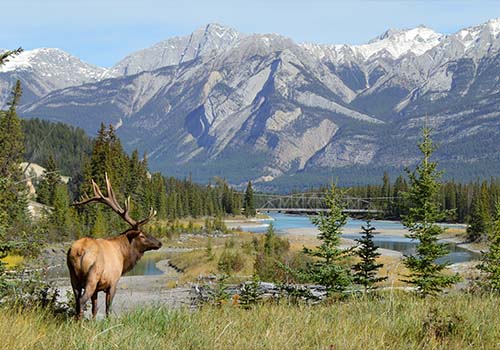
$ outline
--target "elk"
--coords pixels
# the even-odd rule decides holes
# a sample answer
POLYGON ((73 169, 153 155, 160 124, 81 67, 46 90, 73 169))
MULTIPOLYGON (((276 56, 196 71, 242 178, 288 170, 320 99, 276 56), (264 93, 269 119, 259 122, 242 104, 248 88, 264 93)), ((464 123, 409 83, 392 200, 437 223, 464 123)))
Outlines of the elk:
POLYGON ((130 225, 130 228, 117 236, 102 239, 82 238, 74 242, 67 253, 67 263, 76 304, 76 319, 82 319, 85 305, 90 298, 92 302, 92 315, 94 319, 97 311, 98 292, 104 291, 106 295, 106 317, 109 316, 113 298, 116 292, 117 284, 121 276, 133 268, 146 251, 159 249, 162 245, 160 241, 142 231, 141 226, 145 224, 157 214, 152 207, 148 217, 140 221, 133 220, 129 215, 130 203, 130 196, 125 201, 124 210, 118 203, 108 177, 105 173, 105 178, 107 190, 107 196, 103 195, 98 185, 92 179, 92 186, 95 197, 83 196, 79 202, 73 204, 79 206, 94 202, 102 203, 108 206, 130 225))

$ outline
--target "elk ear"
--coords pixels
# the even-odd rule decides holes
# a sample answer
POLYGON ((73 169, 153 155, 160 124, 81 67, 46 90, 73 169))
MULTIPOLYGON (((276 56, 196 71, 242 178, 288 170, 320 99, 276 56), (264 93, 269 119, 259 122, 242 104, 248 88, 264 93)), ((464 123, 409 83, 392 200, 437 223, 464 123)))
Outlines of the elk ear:
POLYGON ((131 230, 125 233, 125 234, 129 241, 130 242, 140 234, 141 232, 137 230, 131 230))

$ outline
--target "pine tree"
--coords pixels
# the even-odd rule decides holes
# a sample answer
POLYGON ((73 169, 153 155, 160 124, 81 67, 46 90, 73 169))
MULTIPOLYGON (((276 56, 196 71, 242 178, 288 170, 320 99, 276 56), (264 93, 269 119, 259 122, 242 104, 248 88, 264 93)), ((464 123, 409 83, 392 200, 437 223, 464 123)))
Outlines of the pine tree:
POLYGON ((245 215, 246 217, 255 216, 256 213, 254 199, 253 190, 252 186, 251 181, 249 181, 245 192, 244 199, 244 204, 243 204, 245 215))
POLYGON ((346 265, 346 257, 351 254, 351 250, 344 250, 339 247, 341 239, 342 228, 347 222, 347 216, 343 211, 342 201, 344 193, 333 184, 326 198, 328 210, 330 211, 326 214, 322 214, 312 219, 313 224, 317 226, 320 232, 317 237, 322 243, 314 249, 302 248, 305 254, 315 258, 314 262, 309 264, 305 273, 305 277, 326 287, 330 295, 338 293, 342 294, 352 283, 352 277, 349 269, 346 265))
POLYGON ((48 213, 49 226, 53 239, 58 241, 70 238, 77 238, 79 235, 79 221, 75 214, 75 208, 70 208, 68 186, 62 182, 56 185, 54 196, 54 199, 52 203, 53 209, 48 213))
POLYGON ((1 115, 0 124, 0 176, 8 178, 15 178, 19 179, 21 172, 19 165, 22 160, 22 157, 24 153, 24 136, 22 130, 21 123, 16 111, 18 105, 21 97, 22 91, 20 81, 18 80, 13 91, 11 100, 9 103, 9 109, 1 115))
POLYGON ((478 241, 487 234, 487 227, 489 219, 489 214, 484 206, 484 202, 480 195, 475 195, 472 200, 471 207, 471 211, 467 229, 467 239, 472 242, 478 241))
POLYGON ((9 108, 6 112, 0 113, 0 178, 6 179, 0 183, 0 210, 7 214, 7 225, 10 226, 14 223, 21 223, 26 222, 28 218, 27 209, 27 195, 26 187, 20 165, 24 152, 24 135, 22 129, 20 120, 17 114, 16 109, 21 97, 22 91, 20 81, 18 80, 13 91, 11 100, 9 103, 9 108))
POLYGON ((495 292, 500 292, 500 202, 497 202, 495 216, 488 234, 488 243, 489 241, 488 251, 482 252, 481 263, 477 267, 486 274, 484 286, 489 289, 495 292))
POLYGON ((404 194, 409 205, 408 214, 403 217, 403 224, 411 232, 406 236, 417 241, 416 254, 405 257, 404 262, 410 273, 404 281, 416 286, 419 294, 423 297, 441 292, 443 288, 449 287, 459 280, 458 275, 447 275, 443 273, 447 266, 447 263, 439 263, 435 261, 448 253, 447 245, 437 242, 444 229, 436 223, 447 215, 439 209, 436 202, 439 186, 437 179, 442 175, 437 170, 437 163, 429 160, 435 148, 430 137, 431 129, 424 127, 422 131, 423 141, 418 145, 423 157, 414 172, 408 171, 409 183, 409 190, 404 194))
POLYGON ((47 205, 52 206, 54 202, 56 189, 61 180, 57 166, 53 155, 50 155, 47 161, 47 166, 43 173, 42 177, 43 177, 39 184, 37 192, 37 201, 47 205))
POLYGON ((377 272, 383 265, 382 263, 377 264, 376 259, 381 255, 378 251, 378 247, 374 244, 373 240, 375 227, 371 226, 370 222, 368 219, 366 226, 362 226, 362 237, 354 240, 360 243, 355 253, 361 260, 353 266, 354 273, 353 276, 354 283, 362 285, 364 288, 364 292, 366 293, 374 288, 374 284, 386 280, 388 277, 377 277, 377 272))
POLYGON ((390 197, 391 195, 391 189, 390 180, 389 176, 387 172, 384 172, 383 177, 383 183, 381 191, 382 192, 381 195, 383 197, 390 197))
POLYGON ((263 281, 279 281, 283 271, 280 267, 283 263, 290 246, 288 240, 278 237, 272 223, 271 223, 267 229, 265 235, 258 240, 255 241, 256 249, 256 257, 254 267, 255 274, 263 281))

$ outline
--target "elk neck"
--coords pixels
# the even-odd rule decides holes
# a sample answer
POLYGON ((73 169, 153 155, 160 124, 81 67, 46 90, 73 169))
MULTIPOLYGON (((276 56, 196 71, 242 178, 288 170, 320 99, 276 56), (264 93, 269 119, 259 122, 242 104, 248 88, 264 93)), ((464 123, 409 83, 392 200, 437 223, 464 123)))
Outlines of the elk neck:
POLYGON ((123 270, 122 274, 123 274, 129 271, 133 268, 143 255, 143 253, 132 243, 134 242, 129 240, 125 234, 122 234, 115 238, 119 245, 123 260, 123 270))

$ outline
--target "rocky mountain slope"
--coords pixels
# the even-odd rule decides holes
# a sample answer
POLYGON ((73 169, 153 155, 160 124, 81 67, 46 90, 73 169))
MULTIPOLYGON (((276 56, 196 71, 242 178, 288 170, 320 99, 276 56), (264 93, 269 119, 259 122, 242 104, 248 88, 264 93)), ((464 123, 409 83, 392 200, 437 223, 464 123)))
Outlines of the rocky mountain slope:
MULTIPOLYGON (((437 154, 450 176, 465 179, 499 172, 500 146, 495 140, 500 135, 500 67, 499 44, 500 20, 496 19, 449 35, 440 34, 424 27, 402 30, 389 30, 366 44, 357 46, 339 45, 298 44, 287 38, 274 34, 243 34, 219 25, 208 25, 185 37, 173 38, 130 55, 108 70, 83 66, 65 86, 49 88, 22 106, 23 116, 59 120, 82 127, 93 135, 102 121, 115 124, 126 147, 148 152, 151 167, 176 175, 192 174, 193 178, 205 181, 213 175, 224 176, 236 184, 251 179, 262 183, 272 181, 270 187, 288 182, 298 186, 327 181, 338 175, 340 181, 353 183, 371 181, 385 168, 396 172, 415 162, 418 152, 415 145, 422 125, 426 122, 433 126, 435 138, 441 146, 437 154)), ((23 72, 6 66, 0 74, 0 87, 4 80, 2 74, 23 72)), ((33 76, 42 76, 47 87, 51 78, 33 67, 33 76)), ((28 84, 37 79, 28 78, 28 84)))
MULTIPOLYGON (((23 92, 22 103, 25 104, 35 101, 39 98, 53 91, 64 88, 98 81, 102 79, 107 70, 103 68, 98 67, 88 64, 73 56, 59 49, 45 48, 21 52, 20 55, 10 58, 6 64, 0 67, 0 109, 5 107, 10 96, 10 92, 17 79, 22 80, 23 92)), ((5 51, 0 48, 0 52, 5 51)))

